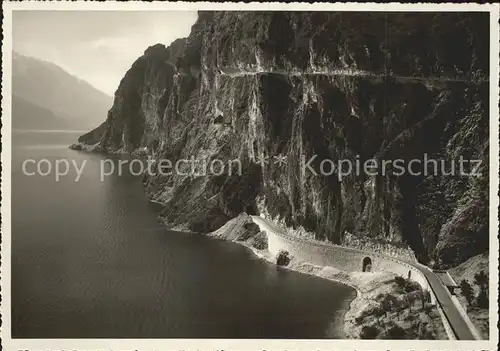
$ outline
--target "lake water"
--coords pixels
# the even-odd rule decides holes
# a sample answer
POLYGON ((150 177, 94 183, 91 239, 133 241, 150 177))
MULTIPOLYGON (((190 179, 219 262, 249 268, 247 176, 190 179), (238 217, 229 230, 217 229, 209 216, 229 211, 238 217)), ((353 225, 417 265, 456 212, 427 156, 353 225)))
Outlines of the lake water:
MULTIPOLYGON (((75 151, 67 148, 82 133, 60 132, 29 132, 13 131, 12 156, 12 336, 20 338, 261 338, 342 338, 342 317, 350 302, 355 296, 355 291, 343 285, 282 269, 259 260, 247 249, 239 245, 198 235, 166 231, 156 220, 158 208, 145 199, 140 178, 129 174, 106 177, 101 183, 99 169, 102 156, 75 151), (26 159, 55 161, 61 159, 73 160, 79 165, 86 159, 86 164, 79 182, 74 181, 76 174, 74 170, 57 182, 53 174, 46 176, 28 176, 23 173, 21 166, 26 159)), ((32 172, 36 167, 29 163, 27 171, 32 172)))

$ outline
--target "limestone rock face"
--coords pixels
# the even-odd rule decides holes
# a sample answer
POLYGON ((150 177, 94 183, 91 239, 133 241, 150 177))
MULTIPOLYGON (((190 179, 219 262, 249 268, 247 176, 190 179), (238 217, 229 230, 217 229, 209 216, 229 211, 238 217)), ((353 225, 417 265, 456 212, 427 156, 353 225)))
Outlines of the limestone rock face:
MULTIPOLYGON (((196 232, 211 232, 242 212, 252 214, 263 213, 290 226, 300 226, 316 233, 317 238, 342 244, 346 233, 385 244, 410 247, 421 262, 434 260, 444 266, 459 263, 488 249, 488 120, 489 31, 487 15, 467 13, 412 13, 200 12, 189 38, 176 40, 167 48, 159 44, 148 48, 126 74, 116 92, 113 106, 101 131, 98 143, 100 150, 108 152, 132 152, 145 147, 156 159, 221 160, 226 166, 223 171, 204 174, 202 164, 194 175, 186 175, 187 163, 170 175, 145 175, 144 182, 148 197, 165 205, 164 221, 171 226, 186 226, 196 232), (424 160, 424 155, 438 162, 438 174, 416 175, 381 172, 380 162, 402 160, 406 166, 413 159, 424 160), (330 164, 320 163, 324 160, 350 160, 353 165, 372 159, 379 161, 376 174, 354 171, 339 178, 337 174, 323 175, 330 164), (448 174, 454 161, 457 169, 460 157, 481 161, 479 176, 442 175, 440 162, 448 174), (231 160, 238 160, 241 170, 227 167, 231 160), (274 162, 279 155, 285 162, 274 162)), ((412 165, 413 172, 424 171, 421 163, 412 165)))

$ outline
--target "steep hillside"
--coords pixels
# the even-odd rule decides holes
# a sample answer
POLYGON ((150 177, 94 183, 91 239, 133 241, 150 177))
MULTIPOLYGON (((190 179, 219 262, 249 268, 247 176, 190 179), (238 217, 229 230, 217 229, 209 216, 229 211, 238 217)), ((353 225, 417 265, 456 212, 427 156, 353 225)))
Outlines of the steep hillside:
MULTIPOLYGON (((165 205, 164 219, 167 224, 204 232, 213 231, 242 212, 263 214, 292 227, 301 227, 335 243, 343 243, 347 234, 400 247, 409 246, 423 263, 433 259, 442 266, 454 265, 486 250, 488 245, 488 104, 489 30, 486 15, 470 13, 410 13, 200 12, 189 38, 175 41, 169 48, 158 45, 151 47, 133 65, 121 82, 99 143, 99 149, 106 152, 133 151, 144 146, 159 159, 222 160, 225 165, 236 158, 241 164, 241 175, 232 174, 227 166, 221 175, 184 175, 190 168, 186 163, 171 175, 147 175, 144 181, 148 197, 165 205), (423 159, 425 153, 429 158, 445 162, 446 173, 460 158, 481 160, 481 176, 445 175, 417 175, 381 172, 380 161, 423 159), (326 176, 323 160, 362 162, 371 159, 379 161, 376 172, 353 172, 340 178, 334 173, 326 176), (286 162, 274 162, 279 155, 286 162), (267 156, 268 163, 258 162, 267 156)), ((423 165, 413 164, 413 173, 423 169, 423 165)))
POLYGON ((464 279, 470 282, 474 282, 474 275, 478 274, 479 272, 484 271, 488 276, 489 272, 489 265, 488 254, 484 253, 470 258, 458 266, 453 268, 449 272, 457 283, 464 279))
MULTIPOLYGON (((93 87, 88 83, 70 74, 55 64, 13 53, 12 60, 12 91, 18 102, 25 101, 31 106, 36 106, 51 113, 61 120, 62 126, 56 129, 64 129, 69 127, 76 129, 96 128, 106 117, 107 113, 112 104, 112 98, 93 87)), ((46 116, 41 112, 41 117, 36 113, 28 115, 13 114, 13 125, 20 124, 27 128, 36 129, 42 124, 42 129, 53 129, 53 127, 45 127, 40 118, 46 116), (22 118, 22 122, 15 121, 22 118)))

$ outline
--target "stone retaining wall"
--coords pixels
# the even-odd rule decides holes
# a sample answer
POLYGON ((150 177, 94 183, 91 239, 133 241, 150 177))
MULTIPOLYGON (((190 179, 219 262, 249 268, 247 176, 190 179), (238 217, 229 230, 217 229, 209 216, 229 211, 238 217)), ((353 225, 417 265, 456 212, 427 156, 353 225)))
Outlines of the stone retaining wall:
POLYGON ((382 255, 382 254, 371 252, 325 243, 293 237, 276 230, 272 230, 263 222, 258 221, 257 223, 262 230, 266 232, 268 239, 268 250, 272 255, 276 255, 282 250, 288 251, 290 255, 302 261, 323 266, 331 266, 348 272, 363 271, 363 260, 368 257, 371 261, 371 271, 381 271, 390 272, 417 282, 425 290, 430 293, 431 303, 435 304, 439 312, 449 339, 454 340, 455 335, 449 322, 427 279, 421 271, 421 269, 429 269, 417 263, 411 264, 402 260, 382 255))
POLYGON ((269 230, 265 230, 268 238, 268 249, 271 254, 276 255, 280 250, 284 250, 288 251, 290 255, 304 261, 323 266, 331 266, 348 272, 363 271, 363 261, 368 259, 371 263, 371 271, 383 271, 390 272, 415 281, 420 284, 422 288, 430 292, 433 303, 435 298, 424 275, 416 267, 397 259, 371 252, 367 252, 359 250, 336 245, 306 240, 289 236, 285 234, 276 232, 269 230))

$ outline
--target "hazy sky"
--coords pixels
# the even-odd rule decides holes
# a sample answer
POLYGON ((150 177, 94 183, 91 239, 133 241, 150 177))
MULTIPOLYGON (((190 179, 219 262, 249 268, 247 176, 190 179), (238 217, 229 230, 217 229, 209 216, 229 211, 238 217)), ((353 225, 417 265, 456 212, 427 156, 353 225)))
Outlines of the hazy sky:
POLYGON ((113 95, 122 77, 134 61, 141 55, 148 46, 158 43, 168 44, 178 38, 187 36, 197 16, 196 12, 181 11, 177 12, 119 11, 13 11, 13 47, 16 52, 55 63, 70 73, 83 79, 110 95, 113 95))

